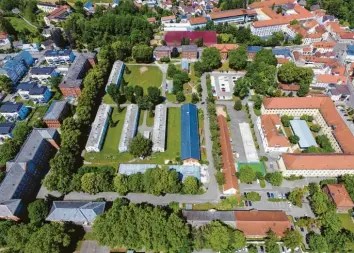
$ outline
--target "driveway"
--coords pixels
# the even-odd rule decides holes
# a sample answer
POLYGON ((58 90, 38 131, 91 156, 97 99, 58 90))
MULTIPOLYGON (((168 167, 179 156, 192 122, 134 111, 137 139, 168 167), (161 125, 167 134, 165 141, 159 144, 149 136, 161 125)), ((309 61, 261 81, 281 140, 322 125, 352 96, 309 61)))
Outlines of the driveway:
POLYGON ((247 117, 245 112, 243 111, 237 111, 233 109, 233 101, 216 101, 217 106, 218 105, 222 105, 226 107, 228 115, 230 116, 230 126, 232 142, 231 144, 233 152, 236 153, 236 157, 237 161, 242 162, 247 162, 247 160, 245 150, 243 144, 242 136, 239 125, 241 123, 247 123, 247 117))
POLYGON ((110 252, 110 248, 106 246, 99 246, 97 241, 84 241, 82 244, 80 251, 80 253, 108 253, 110 252))

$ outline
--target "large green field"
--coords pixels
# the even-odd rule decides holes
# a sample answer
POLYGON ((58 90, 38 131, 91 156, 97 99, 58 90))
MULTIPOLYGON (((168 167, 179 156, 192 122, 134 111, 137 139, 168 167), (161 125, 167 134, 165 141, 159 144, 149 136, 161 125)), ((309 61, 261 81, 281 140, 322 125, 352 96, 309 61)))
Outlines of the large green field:
POLYGON ((180 155, 180 135, 181 137, 180 128, 180 108, 169 108, 168 112, 166 144, 166 151, 162 153, 153 153, 150 159, 143 160, 137 159, 136 160, 128 153, 118 153, 118 146, 124 122, 125 114, 125 109, 120 114, 115 107, 112 114, 112 118, 114 122, 118 122, 115 127, 109 127, 107 131, 106 137, 101 152, 97 153, 85 153, 85 160, 92 163, 94 165, 109 165, 116 166, 120 163, 125 163, 129 162, 134 163, 148 163, 165 164, 165 160, 175 160, 176 157, 180 155))
POLYGON ((162 73, 158 67, 156 66, 152 66, 132 65, 127 65, 126 67, 131 71, 130 75, 125 72, 123 77, 125 81, 128 85, 133 86, 138 85, 143 87, 144 89, 144 93, 147 94, 147 89, 151 86, 156 87, 160 87, 162 82, 162 73))
POLYGON ((16 17, 9 17, 6 19, 8 19, 16 31, 20 32, 26 29, 30 31, 30 32, 34 32, 38 31, 37 29, 27 24, 23 19, 16 17))

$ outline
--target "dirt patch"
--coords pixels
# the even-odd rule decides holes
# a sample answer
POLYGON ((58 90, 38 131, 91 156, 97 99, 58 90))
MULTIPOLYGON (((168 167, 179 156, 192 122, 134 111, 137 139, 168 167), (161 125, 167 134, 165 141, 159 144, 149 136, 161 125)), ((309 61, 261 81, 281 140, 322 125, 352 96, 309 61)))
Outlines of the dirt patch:
POLYGON ((217 105, 216 108, 216 114, 219 115, 224 115, 222 116, 227 117, 227 114, 225 110, 225 107, 221 105, 217 105))
POLYGON ((148 69, 148 68, 144 66, 145 67, 140 67, 139 70, 141 74, 149 70, 148 69))

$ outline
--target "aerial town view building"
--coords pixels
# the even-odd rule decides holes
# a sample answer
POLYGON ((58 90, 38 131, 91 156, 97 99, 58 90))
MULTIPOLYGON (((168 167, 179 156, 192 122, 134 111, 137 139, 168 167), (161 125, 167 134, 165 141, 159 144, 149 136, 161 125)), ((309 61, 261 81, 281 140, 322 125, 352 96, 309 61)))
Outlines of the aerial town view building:
POLYGON ((236 252, 265 253, 316 252, 320 253, 353 252, 354 243, 354 2, 341 0, 252 0, 246 1, 226 0, 193 1, 130 0, 70 1, 40 0, 12 1, 0 0, 0 155, 0 249, 5 252, 31 253, 156 252, 236 252))

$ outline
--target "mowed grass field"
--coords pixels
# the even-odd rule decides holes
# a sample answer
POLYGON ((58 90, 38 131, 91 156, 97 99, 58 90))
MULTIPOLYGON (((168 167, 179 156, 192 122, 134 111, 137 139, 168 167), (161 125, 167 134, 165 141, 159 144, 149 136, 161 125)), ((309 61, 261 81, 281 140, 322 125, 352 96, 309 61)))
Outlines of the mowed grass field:
POLYGON ((37 29, 27 24, 23 19, 16 17, 7 17, 7 18, 10 22, 16 31, 20 32, 26 29, 30 31, 30 32, 34 32, 38 31, 37 29))
POLYGON ((237 171, 238 170, 239 172, 241 168, 246 167, 250 167, 252 168, 254 172, 261 172, 264 176, 266 172, 264 167, 262 163, 238 163, 237 171))
POLYGON ((126 66, 131 72, 130 74, 124 73, 124 77, 123 75, 125 81, 129 86, 133 86, 138 85, 143 87, 144 89, 144 94, 147 94, 147 91, 148 87, 158 87, 158 89, 161 85, 162 79, 162 73, 158 67, 156 66, 131 65, 127 64, 126 66))
POLYGON ((350 215, 348 213, 344 213, 342 214, 338 214, 339 217, 342 222, 342 224, 343 228, 349 230, 349 231, 354 232, 354 224, 352 220, 350 215))
MULTIPOLYGON (((114 128, 109 126, 101 152, 95 153, 85 153, 84 157, 87 162, 91 162, 94 165, 107 165, 116 166, 120 163, 149 163, 164 164, 166 160, 175 160, 176 157, 180 155, 180 138, 181 134, 180 117, 180 108, 169 108, 168 111, 167 127, 166 142, 166 151, 162 153, 153 153, 149 159, 142 160, 138 159, 135 160, 128 152, 123 153, 119 153, 118 148, 126 112, 125 108, 121 113, 118 113, 117 108, 114 108, 112 115, 113 122, 118 122, 114 128)), ((142 115, 145 112, 141 112, 142 115)))

